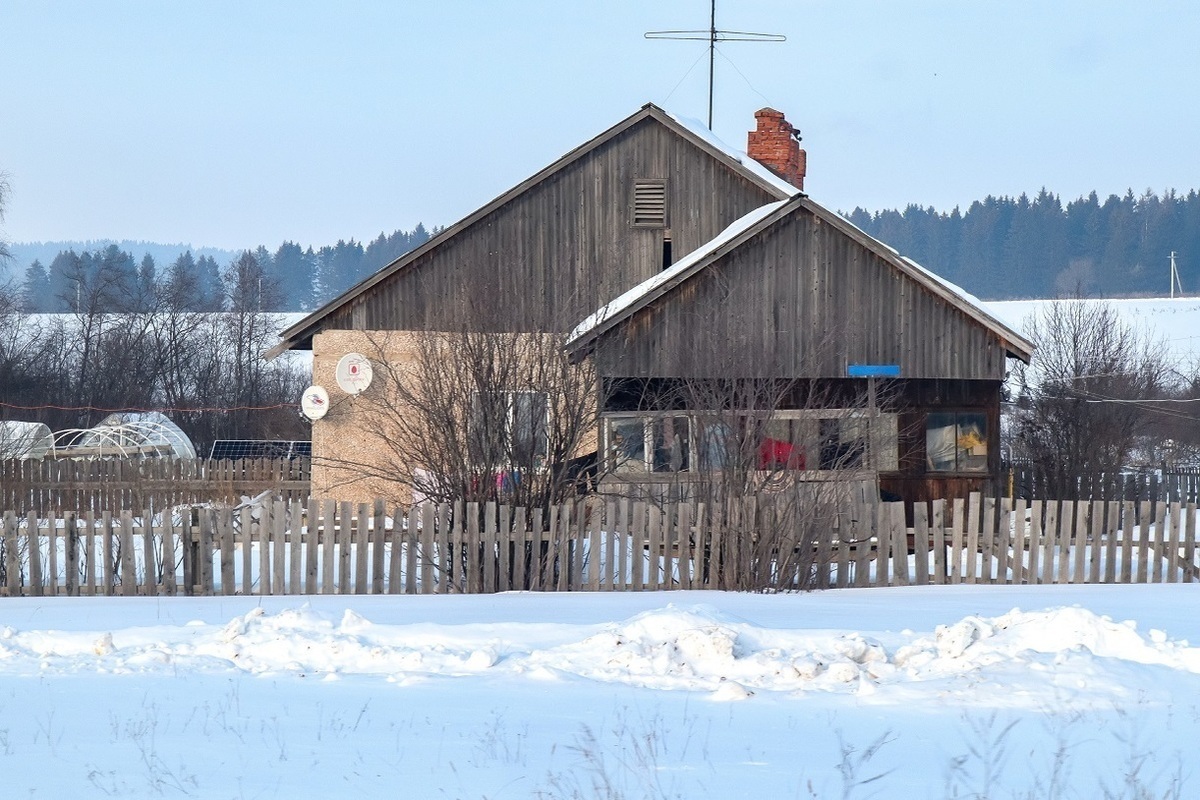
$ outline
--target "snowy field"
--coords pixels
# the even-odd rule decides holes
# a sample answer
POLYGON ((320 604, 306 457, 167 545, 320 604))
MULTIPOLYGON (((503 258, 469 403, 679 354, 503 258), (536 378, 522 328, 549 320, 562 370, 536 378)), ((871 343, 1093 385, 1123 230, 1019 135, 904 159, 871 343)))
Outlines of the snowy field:
MULTIPOLYGON (((1073 300, 1068 302, 1090 305, 1101 304, 1111 307, 1123 322, 1155 342, 1161 342, 1164 352, 1173 363, 1182 367, 1191 368, 1200 363, 1200 298, 1194 297, 1091 300, 1073 300)), ((1036 314, 1044 313, 1044 309, 1056 300, 1040 299, 1039 300, 985 301, 982 306, 998 319, 1019 332, 1024 332, 1026 320, 1036 314)))
POLYGON ((162 797, 255 798, 359 797, 546 798, 1199 797, 1200 773, 1191 755, 1200 730, 1200 647, 1196 585, 1141 586, 921 587, 766 596, 708 592, 369 597, 7 599, 0 601, 0 760, 4 797, 162 797))

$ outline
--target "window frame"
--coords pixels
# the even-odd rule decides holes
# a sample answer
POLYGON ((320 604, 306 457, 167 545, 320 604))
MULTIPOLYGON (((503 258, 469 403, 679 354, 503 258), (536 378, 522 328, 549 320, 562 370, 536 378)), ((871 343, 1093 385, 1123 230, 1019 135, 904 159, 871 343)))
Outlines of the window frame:
MULTIPOLYGON (((601 437, 604 456, 604 465, 606 473, 617 475, 667 475, 695 471, 695 418, 692 413, 677 411, 661 412, 607 412, 601 416, 601 437), (612 427, 612 422, 641 422, 641 439, 640 454, 642 469, 618 469, 612 427), (685 420, 687 428, 686 435, 679 457, 686 465, 679 469, 659 469, 658 454, 667 448, 658 447, 658 425, 668 420, 685 420)), ((621 461, 622 466, 628 458, 621 461)))
MULTIPOLYGON (((602 454, 601 464, 605 474, 615 476, 648 476, 687 473, 708 473, 720 471, 724 465, 713 465, 705 432, 713 420, 727 420, 732 416, 741 419, 742 426, 761 425, 764 431, 771 421, 852 421, 866 423, 866 436, 857 439, 865 442, 863 464, 845 469, 862 472, 899 472, 899 414, 891 412, 879 413, 873 417, 869 409, 803 409, 799 410, 781 410, 768 413, 749 410, 732 412, 674 411, 626 411, 602 413, 600 431, 602 454), (686 444, 687 468, 678 470, 655 469, 655 437, 653 425, 664 418, 684 418, 688 420, 688 440, 686 444), (640 455, 643 468, 639 470, 618 468, 626 462, 616 462, 612 423, 641 420, 642 431, 640 455), (883 425, 869 426, 871 419, 879 420, 883 425), (877 443, 885 437, 887 441, 881 446, 877 443), (874 437, 870 432, 871 427, 875 427, 874 437)), ((782 467, 754 470, 760 472, 769 472, 778 469, 817 476, 841 472, 840 468, 822 468, 818 444, 817 459, 804 458, 804 468, 782 467)))
POLYGON ((502 436, 502 442, 504 457, 501 462, 493 465, 478 464, 478 454, 469 454, 470 460, 480 467, 524 468, 531 465, 534 469, 545 469, 549 466, 550 452, 550 397, 548 392, 535 389, 523 389, 521 390, 491 390, 485 391, 475 390, 471 392, 468 409, 467 430, 467 445, 470 449, 475 438, 474 431, 478 421, 474 419, 479 398, 485 395, 503 396, 504 402, 504 418, 502 436), (532 465, 510 463, 516 448, 515 438, 518 413, 516 398, 522 396, 540 397, 543 408, 540 437, 536 424, 532 432, 534 447, 531 454, 532 465), (537 452, 540 443, 542 452, 537 452))
MULTIPOLYGON (((930 410, 925 414, 925 434, 924 438, 926 474, 979 476, 990 474, 991 443, 989 434, 990 420, 986 410, 965 408, 930 410), (936 468, 930 442, 931 428, 931 421, 936 417, 952 417, 954 431, 952 452, 955 456, 952 468, 936 468), (981 422, 981 431, 977 432, 985 451, 981 454, 966 457, 983 459, 978 467, 965 467, 962 463, 964 448, 960 444, 965 435, 962 431, 963 419, 969 417, 978 418, 981 422)), ((939 429, 946 429, 947 425, 939 425, 939 429)))

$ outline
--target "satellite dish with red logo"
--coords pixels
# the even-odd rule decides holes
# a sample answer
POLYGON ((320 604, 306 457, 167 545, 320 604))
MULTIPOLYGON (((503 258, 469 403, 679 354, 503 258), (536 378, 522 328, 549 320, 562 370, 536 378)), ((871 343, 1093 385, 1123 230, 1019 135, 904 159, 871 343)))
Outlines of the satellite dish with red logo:
POLYGON ((303 392, 301 400, 301 409, 304 416, 313 421, 318 420, 325 416, 329 408, 329 396, 323 387, 315 385, 309 387, 303 392))
POLYGON ((356 395, 360 394, 368 388, 373 378, 373 370, 370 360, 358 353, 348 353, 339 360, 337 365, 335 375, 338 386, 347 394, 356 395))

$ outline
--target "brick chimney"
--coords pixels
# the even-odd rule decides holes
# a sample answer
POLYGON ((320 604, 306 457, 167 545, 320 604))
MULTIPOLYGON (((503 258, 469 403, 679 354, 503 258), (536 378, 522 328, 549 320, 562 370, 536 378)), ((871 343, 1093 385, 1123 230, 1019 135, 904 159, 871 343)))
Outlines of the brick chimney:
POLYGON ((755 113, 757 129, 748 133, 747 154, 802 191, 806 172, 806 152, 799 147, 800 132, 785 120, 783 113, 770 108, 763 108, 755 113))

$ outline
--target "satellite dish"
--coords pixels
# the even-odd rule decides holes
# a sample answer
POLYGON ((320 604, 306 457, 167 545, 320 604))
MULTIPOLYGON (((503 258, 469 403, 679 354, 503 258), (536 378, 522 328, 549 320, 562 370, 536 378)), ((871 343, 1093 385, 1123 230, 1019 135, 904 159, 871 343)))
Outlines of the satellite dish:
POLYGON ((329 399, 327 391, 323 387, 314 385, 309 387, 303 392, 301 400, 301 408, 303 415, 312 420, 319 420, 327 413, 329 406, 329 399))
POLYGON ((368 388, 373 378, 373 370, 370 360, 361 354, 352 352, 345 355, 338 362, 335 373, 338 386, 348 394, 355 395, 360 394, 368 388))

